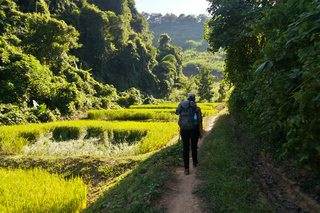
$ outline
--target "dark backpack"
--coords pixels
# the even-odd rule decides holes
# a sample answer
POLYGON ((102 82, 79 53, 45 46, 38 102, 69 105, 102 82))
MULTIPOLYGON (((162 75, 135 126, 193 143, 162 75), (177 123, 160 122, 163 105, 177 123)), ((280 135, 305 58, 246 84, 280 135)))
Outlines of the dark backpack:
POLYGON ((184 101, 180 102, 176 110, 176 114, 179 115, 180 113, 178 124, 182 130, 193 130, 195 129, 197 125, 197 120, 195 123, 194 116, 196 112, 196 106, 195 102, 187 100, 184 101))

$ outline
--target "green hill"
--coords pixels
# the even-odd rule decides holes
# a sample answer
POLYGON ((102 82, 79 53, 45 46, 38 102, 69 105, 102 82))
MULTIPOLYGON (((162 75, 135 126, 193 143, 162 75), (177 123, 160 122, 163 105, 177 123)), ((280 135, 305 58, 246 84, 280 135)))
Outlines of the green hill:
POLYGON ((178 17, 173 14, 168 14, 164 15, 156 13, 151 14, 143 13, 149 24, 149 30, 153 32, 154 37, 152 41, 154 47, 158 47, 158 39, 161 34, 166 33, 171 39, 171 44, 182 48, 183 52, 183 72, 185 76, 198 75, 198 68, 207 65, 210 69, 212 75, 216 76, 216 81, 221 81, 223 77, 223 65, 224 53, 214 54, 207 52, 208 44, 203 38, 205 34, 206 25, 205 24, 209 19, 209 17, 205 15, 198 15, 198 16, 182 14, 178 17))

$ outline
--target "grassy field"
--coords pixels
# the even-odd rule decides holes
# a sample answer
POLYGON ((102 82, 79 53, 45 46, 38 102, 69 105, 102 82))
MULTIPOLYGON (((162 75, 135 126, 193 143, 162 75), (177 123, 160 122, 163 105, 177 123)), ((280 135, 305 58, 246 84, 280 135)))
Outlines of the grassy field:
MULTIPOLYGON (((57 177, 62 183, 69 184, 71 188, 62 185, 61 189, 54 185, 48 186, 46 190, 56 190, 59 194, 50 196, 52 203, 58 202, 46 208, 43 212, 65 212, 69 207, 58 207, 64 205, 61 199, 71 191, 74 183, 85 183, 87 194, 80 190, 75 193, 75 197, 80 198, 76 201, 70 201, 70 212, 78 212, 85 208, 84 212, 141 212, 160 211, 152 208, 152 202, 161 195, 162 186, 168 179, 172 178, 169 167, 173 165, 180 165, 181 145, 178 141, 178 126, 176 120, 172 122, 170 117, 163 118, 159 117, 143 119, 137 115, 129 122, 126 113, 131 110, 144 115, 149 113, 158 114, 164 114, 177 117, 174 113, 176 103, 173 108, 165 108, 147 109, 143 107, 139 109, 131 109, 111 112, 119 117, 111 121, 87 119, 83 120, 12 126, 0 126, 0 167, 3 174, 8 173, 7 177, 12 177, 21 173, 31 171, 37 172, 36 168, 41 168, 41 172, 45 173, 43 180, 38 182, 47 183, 57 177), (86 194, 86 204, 83 200, 83 194, 86 194)), ((13 202, 18 199, 17 195, 7 193, 3 198, 7 203, 0 205, 1 212, 10 205, 14 206, 13 202)), ((218 113, 214 108, 217 104, 207 104, 202 106, 204 115, 208 116, 218 113)), ((5 181, 4 188, 10 188, 18 183, 5 181)), ((34 205, 28 201, 24 201, 14 208, 24 208, 26 204, 34 205)), ((39 212, 36 210, 28 210, 27 205, 24 212, 39 212)), ((35 173, 32 175, 36 181, 40 173, 35 173)), ((24 174, 24 179, 33 179, 24 174)), ((34 192, 24 187, 24 191, 34 192)), ((106 115, 104 110, 98 113, 106 115)))

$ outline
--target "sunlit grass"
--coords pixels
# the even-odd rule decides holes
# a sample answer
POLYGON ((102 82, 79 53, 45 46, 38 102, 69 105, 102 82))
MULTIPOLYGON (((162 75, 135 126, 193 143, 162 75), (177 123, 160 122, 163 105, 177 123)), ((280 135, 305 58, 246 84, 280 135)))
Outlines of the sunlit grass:
POLYGON ((116 120, 158 120, 162 121, 165 120, 177 120, 178 118, 175 114, 175 110, 173 109, 123 109, 121 110, 92 110, 88 111, 88 118, 91 119, 95 119, 116 120))
POLYGON ((45 151, 46 147, 50 150, 58 149, 60 154, 64 156, 68 153, 75 154, 75 151, 67 150, 78 148, 80 154, 86 148, 91 149, 92 153, 104 153, 108 153, 112 156, 116 153, 122 156, 125 154, 120 154, 121 150, 125 153, 143 154, 155 150, 159 149, 165 145, 178 131, 178 126, 176 122, 135 122, 131 121, 125 122, 119 122, 95 121, 84 120, 80 121, 56 122, 55 123, 37 124, 10 126, 0 126, 0 139, 1 151, 4 153, 23 153, 21 152, 38 154, 45 153, 49 154, 45 151), (86 147, 81 149, 79 147, 86 147))
POLYGON ((79 212, 86 207, 86 186, 80 178, 76 178, 69 180, 65 180, 57 175, 52 175, 40 169, 26 170, 19 169, 13 170, 0 168, 0 212, 5 213, 20 212, 31 213, 33 212, 42 213, 52 212, 56 213, 63 212, 79 212))
POLYGON ((26 145, 23 149, 22 154, 26 155, 37 156, 84 156, 82 155, 91 156, 119 157, 136 155, 138 150, 138 143, 130 144, 125 142, 123 143, 114 144, 108 140, 100 139, 89 139, 73 140, 57 142, 51 140, 47 138, 42 138, 35 143, 30 145, 26 145))
MULTIPOLYGON (((128 108, 133 109, 176 109, 179 103, 161 103, 163 104, 151 105, 152 104, 146 105, 132 105, 128 108)), ((197 103, 198 106, 201 107, 202 110, 212 110, 212 109, 222 103, 197 103)))
POLYGON ((217 119, 210 135, 206 137, 205 141, 199 151, 199 163, 198 174, 204 182, 197 187, 197 193, 208 203, 207 212, 237 212, 241 213, 252 212, 273 212, 268 205, 259 199, 258 190, 257 191, 258 186, 253 182, 249 181, 249 169, 245 164, 245 148, 239 142, 235 140, 234 134, 234 130, 228 122, 229 115, 225 109, 217 119))
MULTIPOLYGON (((134 121, 143 120, 148 120, 171 121, 177 121, 179 117, 175 114, 175 112, 177 105, 175 105, 175 108, 142 108, 145 106, 149 107, 146 105, 141 105, 136 107, 143 107, 141 108, 130 109, 114 110, 92 110, 88 111, 88 118, 91 119, 117 120, 136 120, 134 121)), ((213 109, 212 106, 203 105, 201 108, 202 113, 203 117, 214 115, 218 113, 218 109, 213 109)), ((156 106, 154 105, 148 105, 151 106, 156 106)))

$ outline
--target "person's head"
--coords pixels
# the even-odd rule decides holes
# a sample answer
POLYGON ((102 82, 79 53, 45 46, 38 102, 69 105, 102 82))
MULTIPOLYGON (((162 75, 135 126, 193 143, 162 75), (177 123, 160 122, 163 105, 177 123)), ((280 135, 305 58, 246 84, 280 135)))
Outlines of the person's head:
POLYGON ((188 96, 188 100, 191 101, 195 101, 195 94, 190 93, 188 96))

